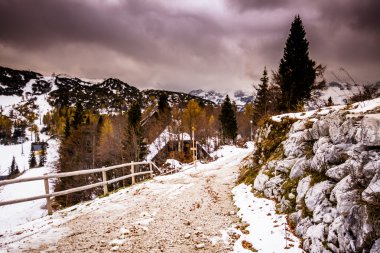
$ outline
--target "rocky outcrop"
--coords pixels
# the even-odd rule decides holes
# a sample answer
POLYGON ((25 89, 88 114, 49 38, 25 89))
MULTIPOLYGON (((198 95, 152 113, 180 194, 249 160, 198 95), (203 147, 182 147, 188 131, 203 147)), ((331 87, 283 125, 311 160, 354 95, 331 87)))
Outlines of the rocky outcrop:
MULTIPOLYGON (((380 120, 380 116, 378 108, 370 113, 353 114, 348 111, 336 111, 324 116, 317 115, 313 117, 292 122, 291 127, 283 126, 288 132, 282 132, 285 136, 280 143, 273 144, 268 138, 272 136, 280 137, 272 132, 281 129, 278 122, 268 120, 265 126, 257 132, 256 141, 258 148, 254 156, 257 160, 255 169, 260 171, 254 182, 254 189, 266 197, 277 201, 278 210, 289 214, 289 219, 294 226, 295 233, 303 239, 303 248, 308 252, 380 252, 380 120), (265 147, 269 143, 270 147, 265 147)), ((289 120, 285 120, 284 124, 289 125, 289 120)))

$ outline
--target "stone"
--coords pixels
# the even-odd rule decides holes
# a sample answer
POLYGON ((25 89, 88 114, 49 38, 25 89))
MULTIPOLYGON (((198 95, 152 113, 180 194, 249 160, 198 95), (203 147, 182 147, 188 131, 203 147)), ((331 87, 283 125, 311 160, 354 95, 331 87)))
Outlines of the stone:
MULTIPOLYGON (((328 200, 327 198, 324 198, 322 202, 316 206, 313 212, 313 222, 317 224, 322 223, 326 214, 326 217, 329 213, 333 220, 334 219, 336 215, 336 209, 332 207, 332 205, 328 200)), ((331 223, 332 221, 328 222, 331 223)))
POLYGON ((357 141, 367 146, 375 147, 379 147, 380 145, 380 114, 368 114, 363 117, 361 121, 361 125, 359 128, 357 135, 355 136, 357 141))
POLYGON ((203 243, 199 243, 201 244, 196 244, 195 247, 197 249, 201 249, 205 248, 205 244, 203 243))
POLYGON ((310 187, 311 177, 312 176, 308 176, 300 180, 297 186, 297 190, 296 203, 301 203, 310 187))
POLYGON ((380 238, 378 238, 372 246, 371 251, 370 249, 370 253, 379 253, 380 251, 380 238))
POLYGON ((282 160, 279 160, 276 164, 275 170, 278 171, 286 173, 289 173, 290 170, 297 161, 299 159, 286 159, 282 160))
POLYGON ((374 176, 367 188, 362 192, 362 199, 368 203, 376 205, 380 205, 380 168, 378 172, 375 176, 374 176))
POLYGON ((305 169, 309 167, 309 162, 305 157, 301 157, 303 158, 298 159, 294 164, 290 171, 290 175, 289 176, 291 180, 297 179, 303 177, 305 173, 305 169))
POLYGON ((346 162, 337 166, 331 168, 326 171, 326 176, 337 181, 339 181, 345 177, 350 173, 351 167, 349 160, 348 162, 346 162))
POLYGON ((322 252, 323 247, 324 248, 322 243, 325 239, 325 234, 326 229, 324 224, 320 223, 322 224, 314 225, 313 225, 308 228, 306 232, 306 236, 311 242, 309 248, 310 252, 322 252))
POLYGON ((313 150, 314 154, 320 149, 322 151, 324 151, 326 148, 327 147, 331 145, 331 141, 329 137, 322 137, 320 138, 315 142, 313 146, 313 150))
POLYGON ((329 122, 326 120, 318 120, 314 122, 312 127, 310 131, 310 133, 314 140, 316 140, 320 138, 325 136, 329 136, 329 122))
POLYGON ((283 142, 283 149, 285 157, 291 157, 295 158, 296 157, 300 157, 304 155, 304 149, 305 144, 304 135, 302 132, 298 132, 296 133, 291 135, 291 137, 290 137, 283 142))
POLYGON ((290 130, 289 133, 295 133, 300 131, 304 131, 306 128, 305 123, 308 121, 306 120, 301 120, 297 121, 292 125, 290 130))
POLYGON ((316 172, 324 172, 330 168, 332 164, 333 165, 341 164, 346 161, 342 160, 346 156, 344 150, 346 149, 346 145, 344 144, 335 145, 326 143, 317 149, 315 154, 311 161, 310 166, 311 170, 315 171, 316 172))
POLYGON ((186 233, 184 236, 185 239, 189 239, 191 237, 190 233, 186 233))
POLYGON ((352 206, 360 200, 360 194, 359 190, 355 189, 353 189, 351 176, 349 175, 343 179, 339 182, 336 185, 331 192, 330 198, 330 202, 337 203, 336 206, 337 210, 340 215, 347 215, 349 212, 352 206))
POLYGON ((313 224, 311 220, 311 218, 307 217, 302 219, 297 223, 296 229, 295 227, 295 232, 297 236, 302 237, 303 239, 307 238, 306 232, 310 226, 314 225, 313 224))
POLYGON ((310 211, 314 211, 317 205, 321 204, 322 202, 326 197, 326 195, 330 193, 332 188, 334 185, 329 181, 325 181, 318 183, 311 187, 307 192, 305 196, 305 203, 307 207, 310 211))
POLYGON ((327 243, 328 248, 334 253, 339 253, 339 248, 333 244, 331 243, 327 243))
POLYGON ((254 181, 254 186, 253 186, 255 190, 260 191, 264 191, 265 187, 265 183, 269 180, 269 176, 264 174, 261 171, 256 177, 254 181))

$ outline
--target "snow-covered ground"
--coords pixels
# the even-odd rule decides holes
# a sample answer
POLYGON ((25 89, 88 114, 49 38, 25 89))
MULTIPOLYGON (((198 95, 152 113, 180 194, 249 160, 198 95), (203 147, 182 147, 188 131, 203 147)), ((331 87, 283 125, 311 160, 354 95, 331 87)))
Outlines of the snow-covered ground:
MULTIPOLYGON (((48 213, 45 207, 45 200, 43 199, 37 200, 0 207, 0 234, 7 230, 19 225, 44 216, 48 213)), ((35 181, 9 185, 0 187, 0 201, 22 198, 32 196, 40 195, 45 193, 43 180, 35 181)), ((47 158, 47 164, 43 167, 25 170, 25 173, 20 176, 20 178, 24 178, 36 176, 40 176, 46 173, 52 173, 55 169, 54 163, 58 160, 58 145, 57 141, 52 139, 48 141, 47 158)), ((0 148, 7 148, 7 152, 10 146, 0 146, 0 148)), ((24 158, 28 156, 29 152, 26 153, 28 154, 23 157, 26 163, 27 165, 27 159, 24 158)), ((50 183, 51 192, 54 186, 50 183)), ((13 145, 17 147, 22 145, 13 145)), ((29 144, 29 151, 30 149, 30 141, 29 144)))
POLYGON ((376 99, 369 100, 361 102, 353 103, 352 105, 348 106, 342 106, 344 105, 327 107, 316 110, 307 111, 307 112, 290 113, 273 116, 272 115, 272 120, 279 122, 281 121, 281 119, 285 117, 289 117, 295 119, 313 119, 313 117, 326 115, 329 113, 336 111, 344 110, 350 113, 361 113, 369 111, 374 109, 380 106, 380 98, 376 98, 376 99))
MULTIPOLYGON (((250 142, 245 149, 232 146, 223 146, 212 155, 219 157, 216 161, 206 164, 199 163, 196 167, 183 164, 180 172, 172 175, 156 177, 152 180, 121 190, 105 198, 100 198, 56 212, 52 215, 31 221, 23 221, 26 223, 16 226, 8 225, 8 221, 1 220, 0 247, 5 250, 22 250, 35 248, 39 250, 59 250, 63 248, 69 251, 84 247, 92 247, 94 251, 106 248, 110 250, 127 250, 157 252, 162 246, 165 252, 177 249, 181 251, 197 248, 206 252, 251 252, 241 246, 243 242, 249 242, 259 252, 299 252, 297 238, 289 234, 288 245, 291 249, 283 250, 286 244, 285 235, 285 217, 274 213, 274 204, 270 201, 253 197, 249 187, 242 185, 235 187, 232 194, 231 188, 237 176, 240 162, 253 151, 253 146, 250 142), (238 228, 235 209, 239 209, 237 216, 249 225, 246 229, 250 234, 244 234, 238 228), (78 240, 88 242, 79 246, 78 240), (236 241, 235 235, 241 236, 236 241)), ((34 205, 38 207, 44 205, 43 201, 34 205)), ((13 220, 12 214, 8 213, 8 220, 13 220)))
POLYGON ((29 165, 28 163, 31 147, 31 141, 27 141, 22 144, 8 145, 0 145, 0 175, 1 175, 5 176, 9 174, 9 168, 11 164, 13 157, 15 157, 15 160, 19 170, 21 172, 25 171, 29 169, 29 165))
POLYGON ((238 215, 248 225, 246 229, 249 233, 247 234, 241 233, 239 238, 234 245, 234 252, 253 252, 243 248, 242 243, 244 241, 251 243, 253 247, 258 252, 266 252, 270 253, 275 252, 305 252, 299 248, 300 240, 291 233, 287 224, 286 215, 280 215, 275 212, 275 203, 269 199, 255 197, 252 192, 252 186, 248 186, 244 184, 240 184, 233 189, 235 205, 239 208, 238 215))

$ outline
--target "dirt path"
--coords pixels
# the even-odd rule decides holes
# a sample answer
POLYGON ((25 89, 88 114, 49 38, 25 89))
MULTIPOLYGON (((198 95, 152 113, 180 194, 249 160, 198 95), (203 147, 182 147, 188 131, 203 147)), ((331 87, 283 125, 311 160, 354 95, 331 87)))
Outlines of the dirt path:
POLYGON ((51 227, 38 235, 30 236, 34 239, 25 239, 22 243, 18 242, 17 249, 21 251, 36 252, 44 251, 49 252, 228 252, 232 250, 233 243, 225 230, 239 221, 234 214, 235 208, 232 201, 231 190, 238 172, 238 164, 245 154, 238 154, 201 167, 165 177, 157 177, 153 180, 135 186, 94 202, 90 202, 83 207, 71 209, 59 212, 60 217, 75 215, 66 222, 54 226, 54 215, 51 227), (52 234, 56 234, 59 239, 55 238, 52 234))

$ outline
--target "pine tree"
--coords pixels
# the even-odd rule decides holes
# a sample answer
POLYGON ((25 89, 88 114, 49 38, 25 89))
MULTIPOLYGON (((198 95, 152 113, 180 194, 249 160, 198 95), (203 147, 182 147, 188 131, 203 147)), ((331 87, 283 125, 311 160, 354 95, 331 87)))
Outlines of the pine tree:
POLYGON ((65 123, 64 134, 66 140, 70 135, 71 133, 71 131, 70 116, 66 116, 65 123))
POLYGON ((31 147, 31 151, 29 161, 29 167, 31 168, 35 168, 37 165, 37 163, 34 150, 33 145, 31 147))
POLYGON ((146 145, 144 139, 143 130, 141 126, 141 110, 139 102, 134 102, 128 111, 128 126, 126 129, 124 140, 122 141, 123 149, 125 153, 127 158, 133 159, 133 161, 137 161, 143 159, 146 154, 146 145))
POLYGON ((14 155, 12 161, 10 168, 9 166, 9 176, 11 177, 20 173, 18 167, 18 166, 16 162, 14 155))
POLYGON ((130 126, 134 128, 138 127, 140 123, 141 119, 141 111, 140 106, 138 102, 133 102, 129 110, 128 111, 128 121, 130 126))
POLYGON ((326 102, 326 106, 333 106, 334 104, 332 100, 331 95, 328 99, 327 104, 326 102))
POLYGON ((76 108, 74 115, 74 118, 72 123, 72 127, 75 129, 78 129, 78 126, 82 124, 83 120, 83 107, 81 103, 77 101, 76 108))
POLYGON ((170 109, 168 101, 168 95, 166 93, 162 93, 159 95, 158 108, 159 112, 163 113, 170 109))
POLYGON ((223 141, 224 142, 226 137, 227 138, 232 139, 234 142, 237 135, 237 123, 236 118, 235 111, 228 95, 227 95, 222 105, 221 112, 219 116, 219 120, 220 122, 222 127, 223 141))
POLYGON ((268 77, 266 68, 264 68, 263 75, 261 79, 260 80, 261 82, 258 89, 256 98, 254 102, 253 109, 253 123, 256 125, 259 120, 267 113, 268 105, 268 83, 269 79, 268 77))
POLYGON ((302 21, 298 14, 291 25, 290 32, 285 45, 283 58, 281 60, 278 73, 279 83, 282 93, 282 102, 281 100, 282 109, 288 111, 295 108, 306 99, 310 97, 311 90, 316 78, 316 71, 315 62, 309 58, 309 43, 305 37, 306 33, 303 26, 302 21))
POLYGON ((46 149, 46 145, 47 144, 43 143, 41 145, 41 153, 39 159, 39 167, 43 167, 45 164, 47 159, 46 155, 47 155, 46 149))

